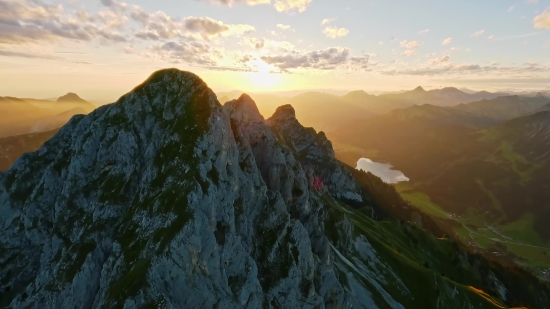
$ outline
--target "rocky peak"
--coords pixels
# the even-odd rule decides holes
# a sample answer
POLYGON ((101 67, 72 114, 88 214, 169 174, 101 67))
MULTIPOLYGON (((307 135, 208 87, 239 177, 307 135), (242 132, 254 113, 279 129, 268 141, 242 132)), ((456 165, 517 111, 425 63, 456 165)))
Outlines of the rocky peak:
POLYGON ((268 120, 272 123, 276 123, 280 126, 293 125, 297 122, 295 109, 290 105, 288 103, 287 105, 283 105, 278 107, 275 112, 268 120))
POLYGON ((242 94, 238 99, 226 102, 224 106, 227 111, 231 114, 231 119, 240 122, 248 123, 251 122, 264 122, 265 120, 259 111, 256 104, 250 96, 246 94, 242 94))
POLYGON ((426 91, 422 88, 424 87, 419 86, 417 87, 412 91, 417 92, 424 92, 426 91))
POLYGON ((360 196, 357 192, 356 184, 350 172, 339 163, 335 156, 332 144, 327 138, 324 132, 317 133, 314 128, 306 128, 302 126, 296 118, 295 111, 293 107, 289 105, 283 105, 276 110, 273 116, 266 121, 267 124, 279 138, 285 142, 305 167, 311 177, 321 177, 332 194, 337 197, 343 197, 355 200, 361 200, 360 196))

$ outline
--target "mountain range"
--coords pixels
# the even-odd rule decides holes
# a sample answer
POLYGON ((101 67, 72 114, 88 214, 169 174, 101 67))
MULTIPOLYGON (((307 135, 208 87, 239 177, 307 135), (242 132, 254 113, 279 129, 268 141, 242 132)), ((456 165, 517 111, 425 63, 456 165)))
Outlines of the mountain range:
POLYGON ((7 97, 0 97, 0 137, 6 137, 15 135, 42 132, 52 130, 60 127, 68 121, 73 116, 77 114, 87 114, 96 108, 96 106, 82 99, 77 95, 73 93, 69 93, 59 98, 55 101, 50 100, 7 97))
POLYGON ((549 308, 550 286, 513 264, 501 264, 469 250, 449 237, 442 237, 428 217, 418 213, 402 200, 395 190, 372 175, 355 170, 337 160, 331 143, 323 132, 302 126, 293 107, 289 104, 278 107, 270 118, 265 119, 250 96, 243 95, 222 105, 204 82, 192 73, 170 69, 157 72, 115 103, 98 108, 89 114, 75 116, 37 151, 22 155, 9 170, 0 174, 0 306, 14 308, 414 308, 500 308, 518 306, 549 308), (429 226, 434 235, 422 229, 429 226))
MULTIPOLYGON (((279 105, 291 104, 296 110, 297 114, 305 125, 310 126, 326 131, 333 130, 345 123, 357 119, 364 119, 371 116, 390 112, 397 109, 418 105, 428 104, 448 107, 483 100, 489 100, 508 95, 504 93, 490 93, 485 91, 469 94, 452 87, 427 91, 419 86, 413 90, 375 96, 362 91, 353 91, 341 96, 327 93, 315 92, 308 92, 292 97, 283 97, 270 94, 250 94, 258 104, 261 115, 271 115, 279 105)), ((232 99, 241 93, 237 91, 229 93, 218 93, 221 102, 232 99)))

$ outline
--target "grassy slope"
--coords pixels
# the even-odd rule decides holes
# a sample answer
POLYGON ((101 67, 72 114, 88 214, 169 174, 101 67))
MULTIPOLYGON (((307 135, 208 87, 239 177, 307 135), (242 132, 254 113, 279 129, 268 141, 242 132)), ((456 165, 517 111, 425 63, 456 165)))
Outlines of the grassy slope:
POLYGON ((502 220, 491 221, 487 219, 485 215, 481 213, 477 213, 471 208, 468 214, 458 215, 453 215, 448 213, 438 205, 432 202, 429 196, 415 189, 410 183, 402 183, 395 186, 403 199, 409 202, 423 212, 437 219, 450 218, 460 224, 456 226, 447 226, 448 232, 453 231, 456 235, 463 243, 468 244, 478 245, 484 250, 491 252, 508 252, 512 253, 520 258, 519 262, 524 263, 532 267, 537 267, 550 268, 550 241, 544 242, 534 229, 534 218, 532 214, 528 213, 519 219, 511 222, 506 222, 502 220))
MULTIPOLYGON (((379 275, 377 281, 392 297, 407 308, 435 308, 439 305, 445 308, 461 308, 464 303, 472 304, 476 308, 506 308, 500 300, 481 291, 482 284, 479 273, 466 261, 462 260, 461 251, 452 240, 436 237, 410 223, 404 223, 394 220, 375 221, 360 212, 338 202, 333 202, 333 206, 340 214, 349 218, 354 224, 354 238, 365 237, 376 253, 377 258, 390 268, 384 269, 355 252, 353 259, 362 261, 371 270, 379 271, 383 276, 379 275), (392 273, 396 274, 400 282, 392 281, 392 273), (471 286, 478 288, 472 290, 471 286)), ((384 306, 386 302, 383 293, 377 293, 376 285, 369 289, 378 306, 384 306)), ((367 286, 372 285, 361 271, 347 268, 357 278, 362 278, 361 282, 367 286)))

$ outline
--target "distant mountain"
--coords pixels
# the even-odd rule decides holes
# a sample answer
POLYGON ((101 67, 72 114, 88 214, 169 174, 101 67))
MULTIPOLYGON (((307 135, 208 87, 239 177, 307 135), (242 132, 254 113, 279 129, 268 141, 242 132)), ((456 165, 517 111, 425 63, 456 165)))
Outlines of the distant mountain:
POLYGON ((230 101, 229 97, 225 96, 221 97, 220 97, 217 99, 221 102, 226 102, 230 101))
MULTIPOLYGON (((253 93, 249 95, 257 104, 260 113, 266 117, 273 114, 279 106, 291 104, 294 108, 297 115, 305 126, 312 127, 325 131, 333 129, 349 120, 367 117, 373 114, 367 110, 367 106, 362 105, 352 101, 348 101, 336 95, 318 92, 307 92, 289 98, 266 94, 253 93)), ((218 93, 217 95, 221 102, 232 99, 230 95, 235 95, 239 92, 231 93, 218 93)))
POLYGON ((75 114, 87 114, 96 108, 96 106, 82 99, 75 94, 69 92, 69 94, 59 98, 58 101, 25 98, 23 99, 11 97, 0 97, 0 138, 9 136, 39 132, 43 129, 45 131, 53 130, 62 126, 75 114))
POLYGON ((545 97, 530 97, 508 96, 504 96, 493 99, 477 101, 452 107, 454 109, 502 121, 529 114, 533 113, 540 110, 547 104, 550 104, 550 99, 545 97))
POLYGON ((446 125, 456 125, 481 128, 494 125, 502 121, 501 119, 477 113, 446 107, 436 106, 428 104, 422 105, 415 105, 411 107, 395 110, 387 114, 377 116, 389 122, 396 121, 404 121, 411 120, 428 123, 446 125))
POLYGON ((45 108, 38 107, 22 99, 11 97, 0 97, 0 138, 15 135, 29 133, 31 132, 30 127, 35 121, 53 116, 55 112, 45 108))
POLYGON ((424 104, 429 104, 439 106, 453 106, 458 104, 471 102, 483 99, 487 99, 499 97, 504 94, 498 93, 480 92, 472 94, 465 93, 456 88, 450 87, 426 91, 420 86, 411 91, 395 94, 380 95, 379 98, 389 101, 412 105, 417 104, 419 105, 424 104))
POLYGON ((70 92, 65 95, 58 98, 57 101, 58 102, 63 102, 82 103, 88 103, 88 102, 79 97, 76 93, 72 93, 70 92))
POLYGON ((11 166, 19 157, 25 153, 37 151, 40 147, 58 131, 58 129, 50 131, 38 133, 19 135, 0 139, 0 172, 8 170, 11 166))
POLYGON ((70 92, 65 95, 60 97, 55 101, 35 99, 22 99, 42 108, 46 108, 54 111, 58 113, 70 110, 75 108, 79 108, 85 110, 87 114, 97 108, 97 106, 81 98, 75 93, 70 93, 70 92))
POLYGON ((84 115, 88 113, 88 111, 81 107, 76 107, 72 109, 58 114, 53 116, 38 120, 33 123, 31 127, 31 132, 34 133, 43 132, 60 128, 68 122, 73 116, 78 115, 84 115))
MULTIPOLYGON (((341 97, 331 94, 315 92, 309 92, 288 99, 284 102, 293 106, 297 115, 301 120, 304 125, 317 128, 321 130, 326 131, 334 129, 346 122, 361 118, 369 117, 374 114, 368 110, 367 106, 361 104, 357 102, 351 102, 346 100, 341 97)), ((259 99, 259 105, 263 102, 259 99)))

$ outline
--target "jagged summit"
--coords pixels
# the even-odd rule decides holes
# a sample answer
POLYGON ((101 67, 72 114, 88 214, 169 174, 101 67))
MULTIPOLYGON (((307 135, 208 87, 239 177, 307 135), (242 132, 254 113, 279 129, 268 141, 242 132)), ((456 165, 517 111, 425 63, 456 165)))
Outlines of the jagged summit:
POLYGON ((265 121, 262 115, 261 115, 257 106, 253 99, 247 94, 243 93, 238 99, 229 101, 224 104, 224 108, 230 112, 232 119, 238 120, 241 122, 263 122, 265 121))
POLYGON ((421 86, 416 87, 413 91, 418 92, 425 92, 424 88, 421 86))
POLYGON ((294 121, 296 120, 296 113, 294 108, 291 104, 287 104, 285 105, 279 106, 274 113, 270 118, 271 121, 283 122, 294 121))

